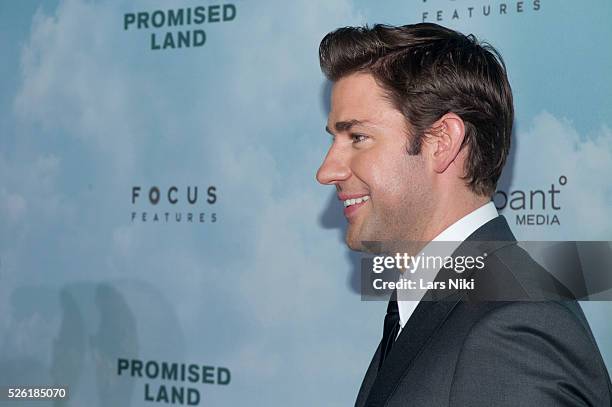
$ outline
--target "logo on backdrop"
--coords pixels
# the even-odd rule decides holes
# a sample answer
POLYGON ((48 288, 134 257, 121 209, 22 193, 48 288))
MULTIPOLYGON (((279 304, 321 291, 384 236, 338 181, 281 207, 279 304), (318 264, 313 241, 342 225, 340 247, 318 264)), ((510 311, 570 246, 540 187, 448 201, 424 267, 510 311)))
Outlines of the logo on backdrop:
MULTIPOLYGON (((498 210, 503 211, 510 211, 510 214, 514 215, 515 224, 519 226, 544 226, 561 225, 560 215, 561 207, 561 195, 564 187, 568 181, 566 175, 561 175, 556 183, 551 183, 549 187, 547 186, 541 189, 524 190, 518 189, 508 191, 500 190, 496 191, 493 198, 495 204, 498 210)), ((511 220, 513 218, 509 215, 507 219, 511 220)))
POLYGON ((150 50, 165 50, 181 48, 191 48, 202 47, 207 41, 206 31, 201 27, 223 23, 232 22, 237 16, 237 7, 233 4, 228 3, 203 6, 159 10, 154 10, 125 13, 123 17, 123 31, 138 31, 142 30, 150 32, 149 41, 150 50))
POLYGON ((231 371, 225 367, 208 366, 192 363, 182 363, 150 360, 128 359, 118 358, 117 363, 117 375, 133 378, 144 378, 150 380, 144 384, 143 392, 145 401, 176 405, 200 405, 201 397, 200 389, 194 386, 202 384, 227 386, 231 383, 231 371))
POLYGON ((131 191, 131 199, 132 209, 130 217, 132 223, 189 223, 194 224, 217 223, 218 215, 213 209, 218 197, 218 192, 216 186, 212 185, 206 187, 196 186, 177 186, 173 185, 168 187, 150 186, 132 186, 131 191))
POLYGON ((484 18, 495 16, 501 17, 508 16, 516 16, 535 13, 541 11, 542 0, 520 1, 505 1, 479 0, 481 1, 449 0, 439 1, 423 0, 423 5, 426 7, 422 9, 421 14, 422 22, 446 23, 456 21, 461 21, 484 18))

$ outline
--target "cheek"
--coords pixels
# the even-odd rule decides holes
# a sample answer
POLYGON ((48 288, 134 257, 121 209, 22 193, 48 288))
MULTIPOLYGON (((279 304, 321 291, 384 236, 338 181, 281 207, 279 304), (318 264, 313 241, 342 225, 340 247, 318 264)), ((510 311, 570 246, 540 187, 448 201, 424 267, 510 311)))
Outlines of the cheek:
POLYGON ((422 209, 422 204, 426 205, 427 187, 426 173, 421 163, 410 159, 393 162, 390 162, 386 165, 384 174, 389 174, 380 178, 380 190, 384 192, 383 202, 389 207, 407 214, 413 211, 422 209))
POLYGON ((353 163, 353 173, 368 186, 373 197, 374 203, 398 205, 405 201, 410 199, 413 193, 422 190, 422 184, 426 182, 423 162, 417 157, 407 155, 402 146, 386 146, 362 152, 353 163))
POLYGON ((394 189, 393 185, 396 181, 398 177, 402 177, 399 173, 402 169, 402 163, 398 156, 393 156, 387 149, 381 148, 373 148, 360 154, 355 161, 353 166, 355 174, 364 182, 369 186, 373 193, 381 193, 389 189, 394 189))
POLYGON ((386 193, 391 198, 401 199, 403 194, 411 188, 415 183, 418 174, 412 164, 402 157, 391 157, 381 162, 375 173, 376 178, 376 182, 380 189, 386 193))

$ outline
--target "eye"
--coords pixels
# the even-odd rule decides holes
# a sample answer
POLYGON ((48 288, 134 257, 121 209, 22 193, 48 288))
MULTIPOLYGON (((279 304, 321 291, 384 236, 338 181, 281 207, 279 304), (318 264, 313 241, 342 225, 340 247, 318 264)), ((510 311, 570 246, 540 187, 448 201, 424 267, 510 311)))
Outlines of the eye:
POLYGON ((365 141, 369 137, 361 134, 359 134, 351 133, 351 135, 350 136, 353 143, 354 144, 356 144, 365 141))

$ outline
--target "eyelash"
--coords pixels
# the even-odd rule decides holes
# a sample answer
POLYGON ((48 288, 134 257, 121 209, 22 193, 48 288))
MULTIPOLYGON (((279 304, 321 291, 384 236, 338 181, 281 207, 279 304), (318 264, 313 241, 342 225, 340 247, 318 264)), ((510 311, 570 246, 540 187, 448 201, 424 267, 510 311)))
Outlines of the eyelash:
POLYGON ((356 134, 352 133, 350 136, 354 144, 359 143, 364 141, 369 137, 361 134, 356 134))

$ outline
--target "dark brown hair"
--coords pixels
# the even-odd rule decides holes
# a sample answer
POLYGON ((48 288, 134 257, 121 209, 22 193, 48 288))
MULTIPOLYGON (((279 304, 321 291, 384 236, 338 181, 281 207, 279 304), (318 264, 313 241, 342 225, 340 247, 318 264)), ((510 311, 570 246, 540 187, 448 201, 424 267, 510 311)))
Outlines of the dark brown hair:
POLYGON ((321 69, 329 80, 336 81, 345 76, 358 72, 370 73, 385 90, 392 103, 406 117, 410 135, 408 154, 419 154, 424 136, 435 121, 445 114, 451 112, 456 114, 464 121, 466 132, 462 147, 467 145, 469 150, 465 168, 465 178, 471 190, 477 194, 492 196, 509 152, 514 112, 511 88, 508 81, 504 62, 499 53, 489 44, 480 42, 472 35, 466 35, 432 23, 422 23, 397 27, 384 25, 341 28, 326 35, 321 42, 319 52, 321 69))

